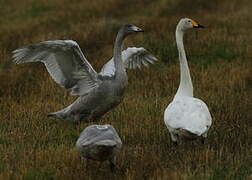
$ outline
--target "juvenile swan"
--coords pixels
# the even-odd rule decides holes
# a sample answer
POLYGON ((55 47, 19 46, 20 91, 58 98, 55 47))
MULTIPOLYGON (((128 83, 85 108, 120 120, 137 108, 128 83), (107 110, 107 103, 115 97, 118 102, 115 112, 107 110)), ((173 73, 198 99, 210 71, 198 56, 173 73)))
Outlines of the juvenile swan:
POLYGON ((80 151, 82 159, 83 158, 85 158, 100 161, 104 161, 108 160, 110 163, 111 171, 112 169, 113 171, 116 166, 116 155, 119 151, 122 145, 122 144, 121 140, 113 126, 109 125, 91 125, 84 129, 77 141, 76 144, 77 149, 80 151))
POLYGON ((183 42, 183 35, 187 29, 196 28, 203 28, 203 26, 188 18, 183 18, 185 19, 181 19, 177 26, 176 31, 176 41, 179 54, 180 68, 180 84, 176 94, 172 102, 169 104, 164 113, 164 120, 167 127, 170 133, 172 141, 176 144, 179 136, 185 139, 194 139, 198 137, 202 137, 203 141, 207 137, 207 133, 212 123, 212 119, 210 113, 206 104, 202 100, 193 97, 193 87, 188 66, 185 52, 183 42))
POLYGON ((120 29, 115 40, 114 51, 114 56, 108 63, 104 65, 100 73, 97 73, 88 62, 77 43, 71 40, 61 40, 47 41, 19 48, 13 52, 14 63, 36 62, 38 61, 44 63, 51 77, 62 87, 67 89, 71 89, 71 94, 79 96, 74 103, 63 109, 49 114, 51 116, 63 119, 72 120, 76 122, 81 121, 89 122, 98 120, 107 112, 116 106, 122 101, 124 92, 128 82, 128 80, 125 68, 139 68, 143 65, 148 66, 149 63, 154 63, 157 59, 143 48, 129 48, 122 52, 123 41, 128 35, 143 31, 143 30, 133 25, 123 25, 120 29))

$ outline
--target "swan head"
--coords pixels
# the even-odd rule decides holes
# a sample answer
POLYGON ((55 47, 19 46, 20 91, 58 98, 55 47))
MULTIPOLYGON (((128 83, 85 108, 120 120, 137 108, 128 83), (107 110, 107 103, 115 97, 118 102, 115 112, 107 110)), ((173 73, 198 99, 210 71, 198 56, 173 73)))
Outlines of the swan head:
POLYGON ((142 32, 144 31, 140 28, 134 25, 130 24, 126 24, 122 26, 120 31, 126 36, 134 33, 142 32))
POLYGON ((201 25, 195 21, 189 18, 182 18, 179 22, 177 28, 183 31, 188 30, 186 29, 197 28, 203 28, 205 27, 201 25))

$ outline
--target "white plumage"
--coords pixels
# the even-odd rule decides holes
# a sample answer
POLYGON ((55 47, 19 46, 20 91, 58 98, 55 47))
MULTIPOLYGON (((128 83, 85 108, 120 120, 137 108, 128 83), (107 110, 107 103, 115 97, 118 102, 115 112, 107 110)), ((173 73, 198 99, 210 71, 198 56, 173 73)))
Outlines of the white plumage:
POLYGON ((194 139, 200 137, 207 138, 207 133, 212 123, 212 119, 210 113, 206 104, 202 100, 193 97, 193 87, 188 66, 186 56, 186 54, 184 50, 183 39, 184 32, 188 29, 193 28, 198 28, 203 27, 194 21, 187 18, 185 18, 180 20, 179 24, 177 25, 176 34, 176 40, 179 54, 180 68, 180 84, 176 94, 172 102, 169 104, 164 113, 164 120, 167 127, 170 133, 172 141, 176 144, 179 136, 186 139, 194 139))
MULTIPOLYGON (((139 68, 140 70, 143 65, 147 67, 148 67, 149 64, 154 64, 155 60, 156 61, 158 60, 145 49, 142 47, 138 48, 134 47, 130 47, 123 51, 122 52, 122 60, 124 64, 125 68, 130 69, 134 69, 139 68)), ((103 66, 100 73, 98 73, 104 76, 114 76, 115 71, 114 58, 113 58, 103 66)))
POLYGON ((170 130, 171 131, 175 131, 179 129, 182 129, 187 131, 198 136, 202 136, 209 128, 211 125, 211 116, 208 109, 206 104, 201 100, 196 98, 188 97, 184 97, 182 98, 177 98, 172 101, 169 105, 165 111, 165 115, 166 113, 167 117, 165 117, 167 121, 165 121, 167 126, 170 130))

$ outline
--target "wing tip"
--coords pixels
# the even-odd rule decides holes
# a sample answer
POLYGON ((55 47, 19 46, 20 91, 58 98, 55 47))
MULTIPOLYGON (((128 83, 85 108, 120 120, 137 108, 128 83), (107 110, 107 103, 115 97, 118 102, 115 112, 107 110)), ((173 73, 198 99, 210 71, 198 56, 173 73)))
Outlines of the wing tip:
POLYGON ((78 43, 76 41, 72 40, 64 40, 65 43, 73 46, 78 46, 79 47, 78 43))

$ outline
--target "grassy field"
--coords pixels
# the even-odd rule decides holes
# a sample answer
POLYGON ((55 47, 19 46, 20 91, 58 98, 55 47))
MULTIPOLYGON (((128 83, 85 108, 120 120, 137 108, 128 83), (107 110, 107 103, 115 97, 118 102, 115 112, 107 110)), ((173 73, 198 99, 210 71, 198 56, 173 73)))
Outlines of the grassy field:
POLYGON ((252 179, 252 150, 251 146, 252 124, 252 43, 251 31, 252 27, 252 0, 213 0, 209 1, 201 0, 137 0, 129 0, 125 1, 117 0, 75 0, 71 1, 53 0, 27 0, 23 1, 9 0, 0 0, 0 179, 136 179, 207 179, 211 180, 220 179, 252 179), (123 102, 115 109, 104 116, 98 124, 112 124, 117 130, 124 144, 121 152, 118 157, 118 164, 121 170, 114 174, 110 173, 108 166, 105 162, 99 169, 99 163, 94 162, 88 172, 85 168, 85 163, 81 163, 79 154, 75 147, 75 143, 81 131, 91 123, 74 124, 47 118, 47 113, 58 110, 73 102, 76 97, 70 96, 68 92, 58 86, 49 76, 44 66, 38 63, 15 65, 11 62, 11 51, 23 45, 53 39, 72 39, 77 41, 92 65, 98 71, 107 60, 111 57, 114 39, 119 26, 125 23, 135 24, 145 30, 145 34, 129 37, 124 46, 143 46, 154 54, 160 60, 157 64, 141 71, 128 71, 129 79, 129 85, 123 102), (213 118, 213 123, 206 145, 201 145, 200 141, 180 143, 178 147, 173 146, 163 120, 163 112, 167 105, 172 99, 178 87, 179 79, 179 67, 174 34, 176 25, 181 17, 189 17, 208 27, 203 30, 193 30, 187 33, 185 40, 185 46, 187 53, 196 97, 203 99, 208 105, 213 118))

